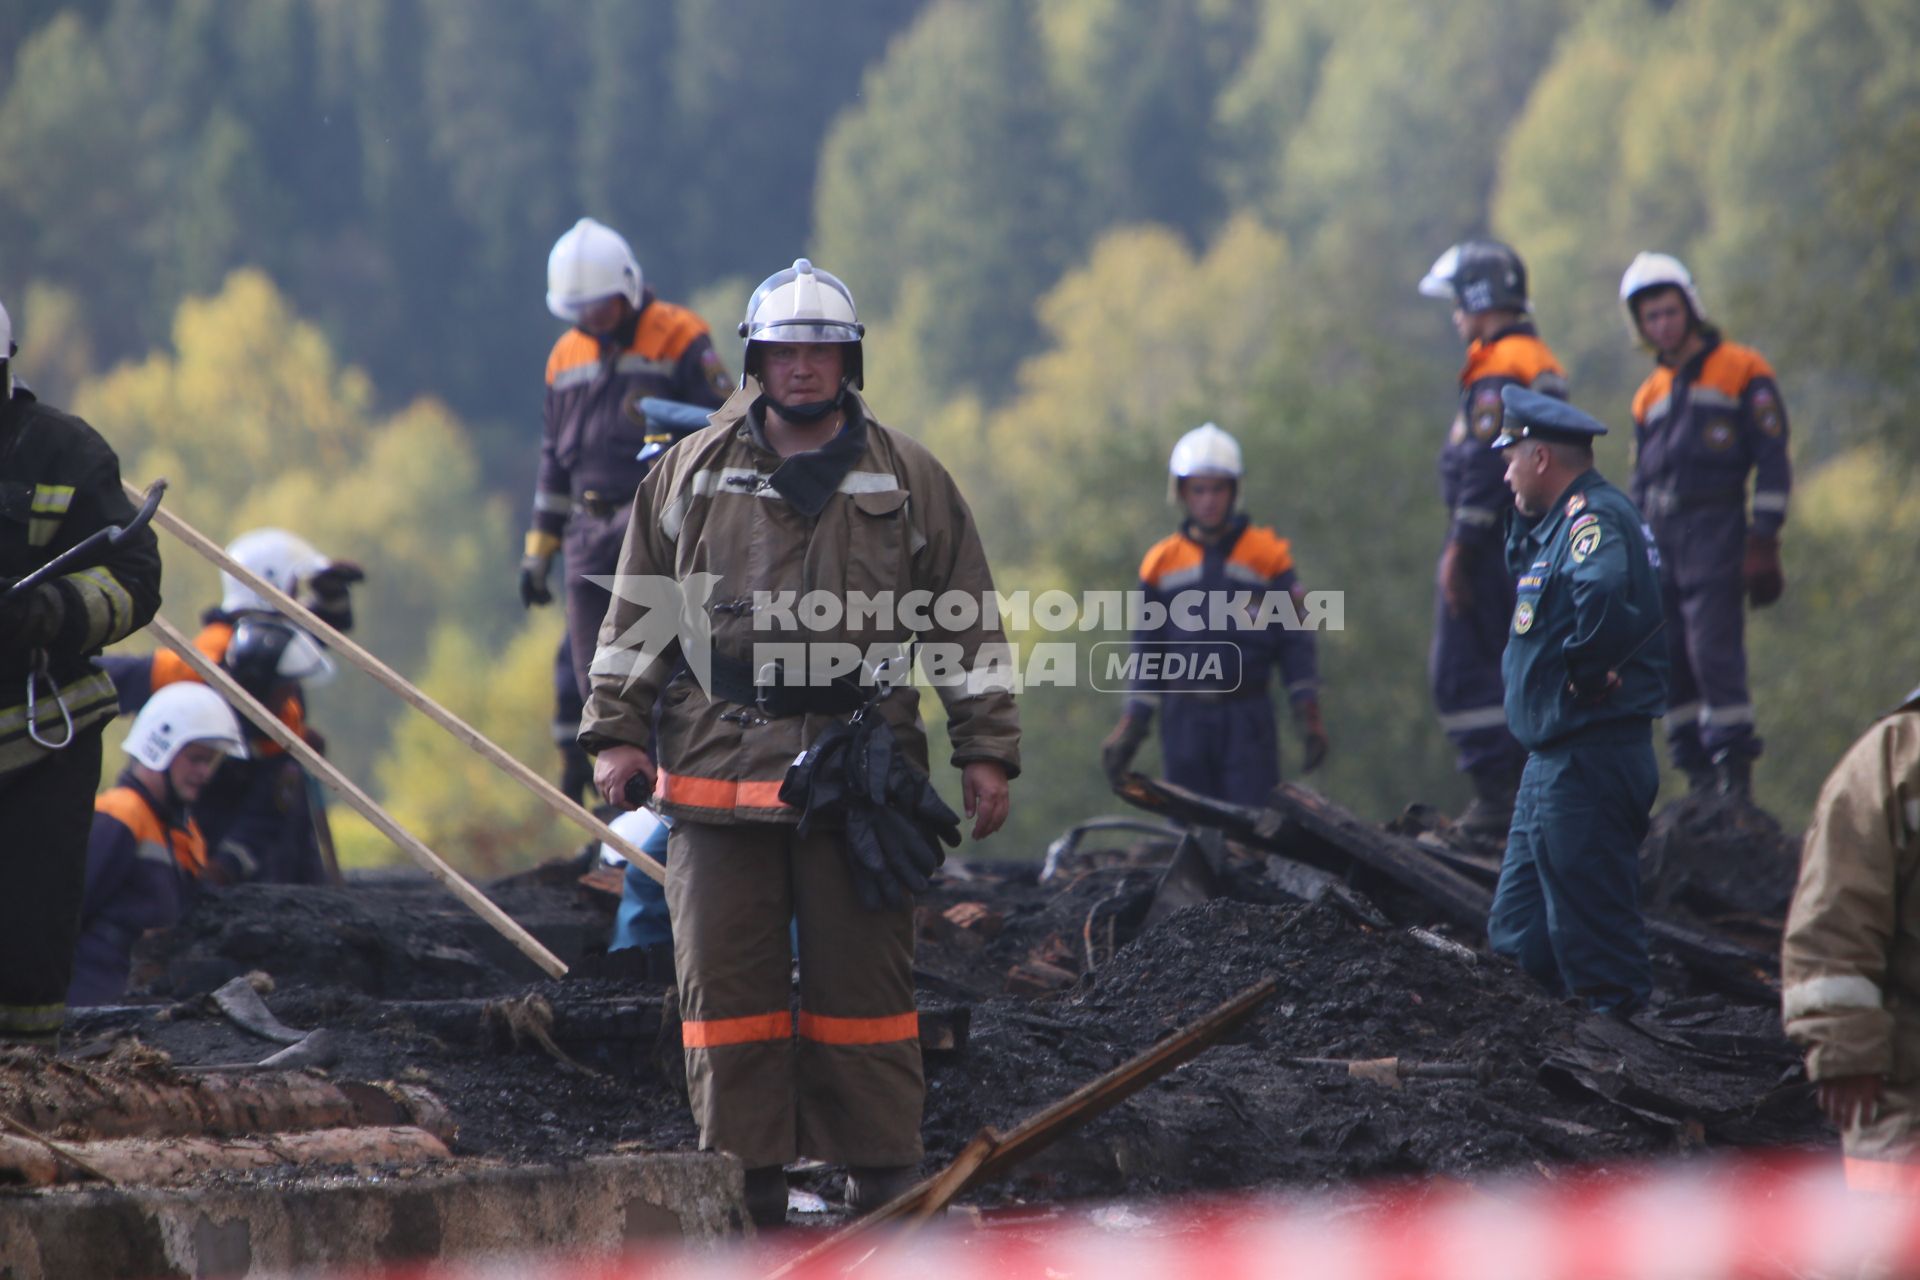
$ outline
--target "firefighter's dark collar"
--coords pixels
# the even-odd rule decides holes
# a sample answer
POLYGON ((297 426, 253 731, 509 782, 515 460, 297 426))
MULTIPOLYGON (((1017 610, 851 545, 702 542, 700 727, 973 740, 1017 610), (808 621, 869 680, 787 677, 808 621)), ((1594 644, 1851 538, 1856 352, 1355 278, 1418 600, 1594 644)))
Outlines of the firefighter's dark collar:
MULTIPOLYGON (((819 449, 794 454, 784 459, 767 481, 786 501, 808 517, 817 517, 867 450, 868 428, 857 397, 848 391, 843 398, 844 423, 837 434, 819 449)), ((760 400, 756 399, 746 413, 748 424, 756 443, 766 447, 765 424, 760 400)))

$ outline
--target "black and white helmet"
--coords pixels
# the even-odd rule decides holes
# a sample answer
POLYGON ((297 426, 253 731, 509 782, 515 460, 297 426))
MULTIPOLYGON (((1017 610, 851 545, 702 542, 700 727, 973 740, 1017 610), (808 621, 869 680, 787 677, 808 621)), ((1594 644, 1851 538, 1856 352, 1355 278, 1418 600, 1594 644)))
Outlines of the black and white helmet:
POLYGON ((1423 296, 1455 301, 1461 309, 1471 315, 1494 310, 1530 311, 1525 263, 1510 246, 1492 239, 1471 239, 1453 245, 1438 258, 1418 286, 1423 296))

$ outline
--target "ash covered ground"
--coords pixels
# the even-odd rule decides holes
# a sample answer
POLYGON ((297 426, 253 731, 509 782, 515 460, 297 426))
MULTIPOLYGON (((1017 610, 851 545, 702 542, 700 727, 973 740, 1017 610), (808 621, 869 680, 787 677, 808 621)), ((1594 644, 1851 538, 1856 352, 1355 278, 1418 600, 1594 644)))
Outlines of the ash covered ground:
MULTIPOLYGON (((1279 991, 1230 1037, 973 1197, 978 1203, 1269 1186, 1312 1188, 1385 1176, 1545 1173, 1557 1167, 1728 1146, 1830 1144, 1759 972, 1731 986, 1656 947, 1661 989, 1652 1012, 1631 1022, 1594 1016, 1545 996, 1472 937, 1457 935, 1472 956, 1413 936, 1403 903, 1393 922, 1351 890, 1296 899, 1259 850, 1230 850, 1218 880, 1224 894, 1141 927, 1168 849, 1149 844, 1078 853, 1044 885, 1037 864, 951 864, 921 909, 921 1007, 964 1033, 959 1048, 928 1055, 927 1171, 948 1159, 985 1124, 1004 1131, 1271 974, 1279 991), (1387 1058, 1426 1065, 1397 1087, 1352 1075, 1344 1062, 1387 1058)), ((691 1149, 697 1142, 683 1099, 673 998, 598 954, 610 930, 614 899, 579 883, 581 866, 558 864, 490 887, 490 896, 575 966, 568 978, 550 982, 432 882, 390 876, 335 888, 242 887, 209 893, 176 930, 143 946, 137 1004, 78 1015, 66 1051, 95 1058, 130 1036, 184 1064, 255 1062, 276 1049, 210 1009, 204 993, 250 970, 271 975, 268 1004, 283 1023, 335 1032, 338 1077, 425 1084, 449 1107, 459 1126, 455 1155, 547 1163, 622 1149, 691 1149)), ((1792 844, 1773 826, 1725 821, 1683 801, 1648 839, 1649 898, 1689 924, 1767 946, 1791 884, 1792 844)), ((814 1169, 795 1182, 837 1199, 838 1173, 814 1169)))

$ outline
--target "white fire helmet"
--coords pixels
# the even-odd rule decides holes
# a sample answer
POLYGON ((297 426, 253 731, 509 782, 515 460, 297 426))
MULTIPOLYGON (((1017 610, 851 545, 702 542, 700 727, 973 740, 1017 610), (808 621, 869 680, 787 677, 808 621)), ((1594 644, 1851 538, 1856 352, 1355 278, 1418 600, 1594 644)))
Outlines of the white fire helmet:
POLYGON ((164 773, 182 748, 198 742, 214 746, 230 757, 245 759, 248 754, 238 717, 218 692, 203 684, 183 680, 156 690, 135 718, 123 747, 128 755, 146 767, 164 773))
POLYGON ((862 340, 865 328, 858 320, 854 300, 849 288, 833 274, 815 268, 809 260, 800 257, 789 267, 766 278, 752 294, 738 332, 745 341, 744 370, 758 377, 760 344, 841 344, 850 346, 844 372, 853 387, 863 387, 862 340))
POLYGON ((590 217, 583 217, 556 241, 549 255, 547 305, 554 316, 569 323, 577 323, 585 309, 594 302, 620 294, 636 309, 640 304, 644 283, 643 273, 627 241, 612 229, 590 217))
POLYGON ((1676 287, 1681 290, 1696 323, 1706 323, 1706 314, 1689 270, 1677 257, 1665 253, 1644 251, 1636 255, 1621 279, 1619 295, 1631 331, 1639 336, 1639 325, 1634 309, 1633 298, 1644 291, 1664 287, 1676 287))
POLYGON ((1210 421, 1184 434, 1176 444, 1170 457, 1168 499, 1177 506, 1180 502, 1179 483, 1181 479, 1194 476, 1225 476, 1238 481, 1243 475, 1242 452, 1235 438, 1210 421))
MULTIPOLYGON (((620 813, 609 822, 609 828, 632 846, 659 859, 665 855, 667 834, 672 821, 645 807, 620 813)), ((600 860, 603 865, 626 866, 626 856, 605 841, 600 847, 600 860)))
MULTIPOLYGON (((298 598, 302 588, 317 574, 330 567, 333 562, 298 535, 276 528, 259 528, 240 535, 226 549, 228 555, 246 568, 289 596, 298 598)), ((272 610, 276 607, 230 573, 223 570, 221 611, 231 613, 252 610, 272 610)))

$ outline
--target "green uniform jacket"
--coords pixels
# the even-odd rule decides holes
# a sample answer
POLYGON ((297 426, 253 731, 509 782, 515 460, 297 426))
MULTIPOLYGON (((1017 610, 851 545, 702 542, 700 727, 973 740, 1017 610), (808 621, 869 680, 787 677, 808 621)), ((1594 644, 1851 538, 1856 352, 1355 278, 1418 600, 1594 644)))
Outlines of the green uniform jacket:
MULTIPOLYGON (((118 460, 108 443, 82 420, 38 403, 32 393, 20 387, 0 408, 0 580, 7 582, 24 576, 102 527, 130 522, 136 512, 122 488, 118 460)), ((118 708, 114 686, 92 659, 104 647, 145 626, 159 605, 161 568, 157 539, 145 528, 94 563, 55 579, 65 601, 64 627, 47 649, 51 686, 43 679, 36 690, 36 726, 42 736, 58 743, 66 733, 55 691, 71 716, 76 732, 110 719, 118 708)), ((27 662, 23 656, 0 653, 0 778, 35 763, 48 753, 28 736, 26 697, 27 662)))
POLYGON ((1511 732, 1529 751, 1542 750, 1607 722, 1645 723, 1665 711, 1668 664, 1663 638, 1655 634, 1663 619, 1657 552, 1631 499, 1591 469, 1577 478, 1544 516, 1530 524, 1516 515, 1508 526, 1508 568, 1517 576, 1516 604, 1503 657, 1506 715, 1511 732), (1617 671, 1623 684, 1603 702, 1582 706, 1568 690, 1570 680, 1597 686, 1608 671, 1617 671))

